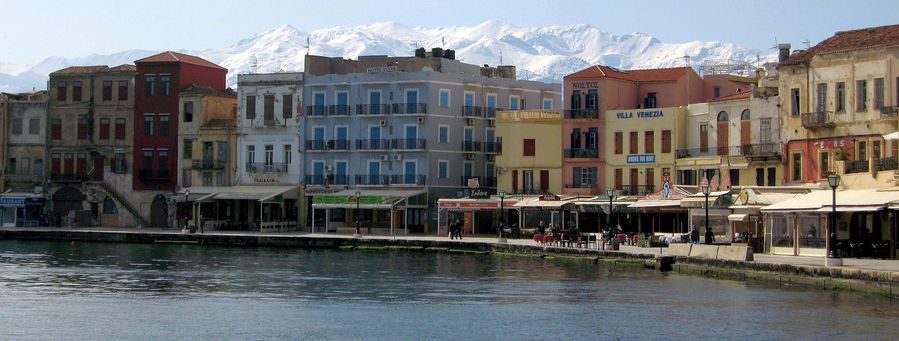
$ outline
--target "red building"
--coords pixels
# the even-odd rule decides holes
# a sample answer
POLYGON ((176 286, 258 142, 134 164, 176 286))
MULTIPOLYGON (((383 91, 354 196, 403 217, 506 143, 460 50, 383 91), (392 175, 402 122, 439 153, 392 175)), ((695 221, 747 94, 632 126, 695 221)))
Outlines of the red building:
POLYGON ((179 93, 192 84, 209 86, 218 89, 225 89, 227 69, 199 57, 168 51, 135 61, 137 72, 135 85, 134 122, 134 158, 133 167, 135 174, 133 178, 133 190, 138 191, 157 191, 152 198, 150 213, 151 226, 168 226, 166 193, 172 193, 177 183, 177 164, 178 152, 177 148, 179 101, 179 93))

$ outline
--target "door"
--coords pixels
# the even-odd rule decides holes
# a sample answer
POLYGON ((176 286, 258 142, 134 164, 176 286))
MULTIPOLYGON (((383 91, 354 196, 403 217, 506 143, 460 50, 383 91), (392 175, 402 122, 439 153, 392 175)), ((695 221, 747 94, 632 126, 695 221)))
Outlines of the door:
POLYGON ((336 127, 335 136, 336 134, 336 140, 335 145, 338 150, 349 150, 348 141, 348 129, 345 125, 340 127, 336 127))
POLYGON ((540 189, 542 193, 547 193, 549 190, 549 171, 547 170, 540 170, 540 189))
POLYGON ((320 150, 324 149, 324 145, 325 133, 324 127, 315 127, 313 130, 313 145, 311 149, 316 150, 320 150))
POLYGON ((381 91, 373 91, 369 93, 369 113, 373 115, 377 115, 381 114, 381 91))
POLYGON ((104 160, 101 158, 97 158, 93 160, 93 180, 98 181, 103 181, 104 175, 104 168, 103 170, 104 164, 104 160))
POLYGON ((371 161, 368 165, 368 174, 369 178, 368 185, 376 185, 380 184, 379 180, 380 176, 380 163, 376 161, 371 161))
POLYGON ((386 146, 381 147, 381 126, 371 126, 369 129, 369 148, 374 150, 385 149, 386 146))
POLYGON ((405 178, 404 181, 405 184, 413 184, 411 185, 417 184, 416 180, 417 166, 416 161, 406 161, 404 165, 405 178))
POLYGON ((168 205, 164 196, 160 194, 155 197, 151 205, 151 219, 150 224, 154 227, 168 227, 168 205))
POLYGON ((406 113, 414 114, 418 112, 417 108, 418 104, 418 90, 406 90, 406 113))
POLYGON ((408 125, 405 129, 405 138, 406 144, 405 149, 416 149, 417 135, 417 126, 413 125, 408 125))
POLYGON ((321 185, 325 184, 324 177, 324 163, 319 161, 313 162, 313 166, 311 184, 316 184, 321 185))
POLYGON ((630 169, 630 175, 629 179, 630 189, 629 195, 639 195, 638 186, 639 178, 638 180, 639 174, 639 170, 635 168, 631 168, 633 169, 630 169))
POLYGON ((488 95, 487 98, 487 110, 486 115, 489 119, 495 117, 496 107, 496 95, 488 95))
POLYGON ((740 143, 742 148, 744 149, 743 152, 744 155, 748 154, 749 150, 744 150, 750 148, 751 142, 751 128, 750 111, 747 109, 742 112, 741 117, 740 143))
POLYGON ((335 174, 336 172, 335 184, 340 185, 348 185, 347 174, 347 162, 343 161, 339 161, 335 163, 335 174))
POLYGON ((75 173, 75 171, 74 154, 70 153, 66 153, 65 155, 64 153, 64 161, 63 174, 65 174, 69 175, 75 173))
POLYGON ((717 149, 718 147, 717 155, 727 155, 728 143, 728 132, 729 134, 728 125, 728 113, 723 111, 718 114, 716 130, 717 130, 717 149))

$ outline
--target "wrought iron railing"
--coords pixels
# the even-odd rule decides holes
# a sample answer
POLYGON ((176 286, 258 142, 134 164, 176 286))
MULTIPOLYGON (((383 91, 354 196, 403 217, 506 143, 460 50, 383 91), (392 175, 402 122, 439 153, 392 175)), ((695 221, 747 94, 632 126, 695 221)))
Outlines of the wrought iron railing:
POLYGON ((563 156, 566 158, 599 158, 599 149, 577 148, 572 148, 570 149, 565 149, 563 156))

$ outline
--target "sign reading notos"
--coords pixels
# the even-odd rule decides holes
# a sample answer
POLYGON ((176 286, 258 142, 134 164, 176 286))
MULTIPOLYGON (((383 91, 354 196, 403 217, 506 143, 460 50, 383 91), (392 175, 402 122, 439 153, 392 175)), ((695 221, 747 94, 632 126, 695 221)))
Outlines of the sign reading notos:
POLYGON ((585 82, 574 82, 570 84, 572 84, 572 88, 577 89, 594 89, 598 88, 598 83, 595 81, 589 81, 585 82))

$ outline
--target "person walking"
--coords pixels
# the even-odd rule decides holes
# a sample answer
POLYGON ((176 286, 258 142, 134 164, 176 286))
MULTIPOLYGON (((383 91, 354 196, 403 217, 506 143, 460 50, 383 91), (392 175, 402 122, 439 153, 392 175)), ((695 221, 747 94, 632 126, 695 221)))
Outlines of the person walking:
POLYGON ((463 230, 463 224, 461 220, 462 219, 457 219, 456 224, 456 235, 457 239, 464 239, 462 238, 463 230))
POLYGON ((690 242, 694 244, 698 244, 699 242, 700 234, 698 230, 694 224, 690 233, 690 242))

